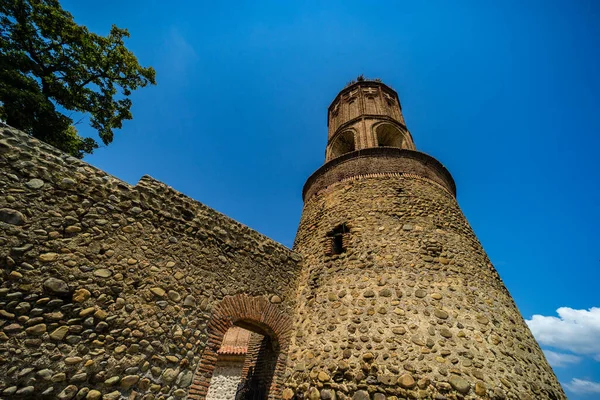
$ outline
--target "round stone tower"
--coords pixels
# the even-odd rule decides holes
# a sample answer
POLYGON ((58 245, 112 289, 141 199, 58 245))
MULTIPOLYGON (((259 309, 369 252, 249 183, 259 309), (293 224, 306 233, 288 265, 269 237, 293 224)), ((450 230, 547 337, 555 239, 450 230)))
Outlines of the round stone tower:
POLYGON ((511 297, 458 206, 453 178, 443 165, 433 158, 416 150, 411 135, 405 125, 397 92, 379 81, 360 81, 342 89, 328 109, 328 139, 325 164, 310 176, 303 189, 304 209, 293 248, 305 257, 305 268, 301 280, 294 336, 290 347, 285 398, 342 399, 565 399, 565 394, 511 297))

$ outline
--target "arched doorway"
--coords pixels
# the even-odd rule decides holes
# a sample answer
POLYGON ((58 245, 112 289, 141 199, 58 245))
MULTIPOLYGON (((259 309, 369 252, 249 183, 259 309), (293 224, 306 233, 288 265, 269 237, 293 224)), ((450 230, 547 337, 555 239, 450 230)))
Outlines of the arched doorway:
POLYGON ((250 382, 248 375, 248 370, 244 371, 244 367, 248 356, 248 351, 249 343, 252 332, 239 327, 234 326, 227 331, 218 352, 218 356, 215 367, 206 398, 209 400, 235 399, 238 391, 243 382, 250 382))
POLYGON ((217 359, 206 397, 206 400, 263 400, 267 398, 268 391, 271 385, 279 352, 278 343, 265 333, 258 333, 256 328, 248 330, 235 325, 227 330, 217 354, 217 359))
POLYGON ((281 379, 284 372, 292 324, 291 319, 263 297, 252 297, 244 295, 227 296, 215 307, 207 326, 208 334, 208 340, 188 394, 188 399, 197 400, 216 400, 210 389, 212 379, 219 360, 219 353, 227 334, 231 328, 238 328, 250 331, 247 348, 247 354, 244 361, 240 379, 245 386, 240 398, 251 400, 276 399, 281 398, 281 379))

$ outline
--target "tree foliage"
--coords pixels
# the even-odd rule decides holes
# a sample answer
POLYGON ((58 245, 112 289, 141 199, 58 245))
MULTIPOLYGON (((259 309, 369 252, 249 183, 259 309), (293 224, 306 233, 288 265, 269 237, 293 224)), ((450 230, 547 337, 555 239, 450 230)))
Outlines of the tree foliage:
POLYGON ((0 118, 13 127, 20 129, 79 158, 99 147, 94 139, 79 136, 71 118, 59 110, 69 110, 89 115, 90 125, 98 131, 100 139, 106 146, 113 141, 114 129, 121 129, 123 120, 132 119, 130 94, 137 88, 155 83, 155 70, 151 67, 142 67, 132 52, 125 47, 124 41, 129 35, 127 30, 113 26, 106 37, 91 32, 85 27, 75 23, 72 15, 63 9, 57 0, 0 0, 0 118))

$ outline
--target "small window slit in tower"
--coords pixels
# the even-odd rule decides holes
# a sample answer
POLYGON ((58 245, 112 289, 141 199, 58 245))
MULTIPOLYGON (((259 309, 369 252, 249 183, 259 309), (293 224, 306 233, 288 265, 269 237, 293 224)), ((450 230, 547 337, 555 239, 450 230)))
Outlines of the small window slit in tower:
POLYGON ((336 254, 340 254, 344 252, 345 252, 345 248, 343 246, 343 238, 342 234, 335 234, 333 238, 333 253, 336 254))
POLYGON ((327 244, 326 255, 332 255, 345 253, 348 240, 349 232, 348 226, 344 223, 337 226, 327 234, 328 239, 327 244))

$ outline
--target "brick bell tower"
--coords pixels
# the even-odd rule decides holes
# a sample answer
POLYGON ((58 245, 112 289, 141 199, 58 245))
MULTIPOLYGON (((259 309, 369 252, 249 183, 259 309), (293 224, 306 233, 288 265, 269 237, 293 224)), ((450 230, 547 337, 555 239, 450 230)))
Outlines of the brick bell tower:
POLYGON ((453 178, 442 164, 430 156, 417 151, 404 121, 397 92, 380 82, 363 80, 349 85, 337 95, 328 110, 328 139, 325 164, 309 177, 303 189, 304 207, 293 249, 304 256, 304 269, 299 286, 294 335, 290 349, 284 398, 333 399, 551 399, 566 399, 565 394, 511 297, 458 206, 453 178))

